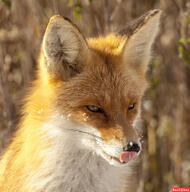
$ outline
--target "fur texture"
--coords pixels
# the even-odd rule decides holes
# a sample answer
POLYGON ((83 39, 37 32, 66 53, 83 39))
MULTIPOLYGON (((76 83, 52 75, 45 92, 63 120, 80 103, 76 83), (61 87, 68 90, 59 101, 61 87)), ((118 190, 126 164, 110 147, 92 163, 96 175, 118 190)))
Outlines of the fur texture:
POLYGON ((139 137, 139 133, 136 125, 140 116, 141 99, 147 87, 145 75, 150 57, 151 47, 156 36, 158 29, 159 19, 161 14, 159 10, 154 10, 147 13, 138 20, 135 25, 131 25, 131 30, 127 29, 131 33, 125 33, 111 34, 107 36, 86 40, 75 25, 68 20, 60 16, 56 16, 52 17, 45 33, 42 45, 42 49, 39 62, 39 67, 38 78, 34 83, 28 95, 25 106, 23 110, 23 117, 14 138, 2 158, 0 164, 0 192, 6 192, 109 192, 124 192, 130 180, 126 182, 126 178, 132 176, 135 160, 124 164, 120 160, 120 156, 123 151, 125 146, 130 142, 134 142, 140 144, 139 137), (98 110, 99 111, 93 111, 88 107, 98 110))

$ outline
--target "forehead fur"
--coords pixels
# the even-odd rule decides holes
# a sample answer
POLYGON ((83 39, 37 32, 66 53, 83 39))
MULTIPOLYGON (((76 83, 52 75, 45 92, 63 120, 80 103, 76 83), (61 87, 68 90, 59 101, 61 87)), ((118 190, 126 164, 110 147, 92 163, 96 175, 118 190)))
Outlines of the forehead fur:
MULTIPOLYGON (((109 36, 103 37, 88 39, 88 46, 96 53, 92 57, 91 61, 87 66, 87 71, 92 76, 96 76, 96 78, 101 80, 99 87, 104 87, 104 88, 109 86, 109 88, 114 90, 118 94, 122 92, 133 95, 141 95, 147 87, 146 78, 145 80, 145 75, 131 65, 123 56, 123 47, 127 40, 127 37, 116 35, 111 33, 109 36), (142 82, 140 87, 138 82, 142 82)), ((96 85, 99 82, 97 81, 96 85)))
POLYGON ((71 104, 74 106, 79 104, 84 105, 109 105, 115 103, 119 104, 121 102, 125 103, 127 99, 128 100, 136 97, 140 98, 143 94, 146 82, 143 88, 143 84, 139 85, 139 81, 143 82, 142 81, 139 76, 131 74, 124 74, 120 72, 113 72, 111 68, 104 66, 102 71, 97 66, 90 71, 85 71, 65 84, 63 92, 64 98, 68 98, 71 104))
POLYGON ((64 92, 65 98, 69 98, 69 100, 72 100, 72 104, 75 105, 74 101, 76 101, 76 104, 80 104, 109 105, 114 103, 114 100, 119 106, 119 103, 125 103, 128 97, 136 97, 140 98, 142 96, 147 85, 144 75, 142 76, 138 74, 137 70, 129 65, 124 71, 121 64, 124 62, 121 53, 123 44, 126 40, 122 37, 111 34, 105 38, 101 37, 88 40, 88 44, 90 49, 92 50, 90 60, 86 61, 85 66, 83 72, 79 74, 66 83, 65 82, 64 92), (81 103, 79 101, 84 102, 86 103, 81 103), (75 97, 75 99, 71 98, 75 97))
POLYGON ((93 38, 88 39, 88 44, 90 48, 100 53, 108 55, 119 55, 121 52, 125 42, 126 42, 126 37, 113 34, 111 34, 105 37, 93 38))

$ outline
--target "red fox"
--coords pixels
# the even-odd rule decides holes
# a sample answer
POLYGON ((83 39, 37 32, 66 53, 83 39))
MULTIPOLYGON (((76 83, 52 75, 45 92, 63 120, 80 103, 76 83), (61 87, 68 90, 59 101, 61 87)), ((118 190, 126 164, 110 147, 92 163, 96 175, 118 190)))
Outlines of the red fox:
POLYGON ((140 138, 136 125, 140 117, 141 99, 148 84, 145 76, 151 54, 151 47, 158 32, 161 10, 152 10, 139 18, 120 31, 103 37, 85 39, 77 27, 69 20, 59 15, 53 16, 50 20, 43 39, 39 62, 39 68, 37 76, 29 92, 23 111, 23 115, 14 138, 0 161, 0 192, 6 192, 119 192, 125 192, 125 174, 130 174, 130 168, 136 160, 141 150, 140 138))

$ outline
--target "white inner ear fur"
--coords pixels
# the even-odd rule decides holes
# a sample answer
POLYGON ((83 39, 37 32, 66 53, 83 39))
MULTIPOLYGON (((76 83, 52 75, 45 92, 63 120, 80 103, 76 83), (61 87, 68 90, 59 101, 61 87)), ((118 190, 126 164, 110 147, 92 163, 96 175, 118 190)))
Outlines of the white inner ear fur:
POLYGON ((67 62, 70 63, 74 62, 78 55, 80 50, 80 39, 76 31, 70 22, 59 16, 56 16, 51 19, 49 24, 48 25, 43 41, 43 51, 47 61, 58 61, 58 59, 62 59, 67 62))
POLYGON ((148 18, 144 20, 145 22, 141 27, 137 28, 135 32, 127 39, 126 44, 124 47, 124 61, 131 65, 135 65, 135 67, 142 66, 144 71, 146 71, 146 66, 147 66, 150 59, 151 53, 151 47, 157 35, 159 27, 159 23, 161 12, 159 12, 157 13, 149 18, 148 18))

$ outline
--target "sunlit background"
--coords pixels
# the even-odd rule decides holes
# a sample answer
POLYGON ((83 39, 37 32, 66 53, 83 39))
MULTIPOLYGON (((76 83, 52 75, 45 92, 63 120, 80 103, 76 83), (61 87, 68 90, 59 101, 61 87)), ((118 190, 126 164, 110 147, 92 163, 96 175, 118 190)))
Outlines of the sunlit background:
POLYGON ((56 13, 61 14, 69 18, 79 27, 81 31, 86 37, 104 35, 112 31, 116 31, 126 25, 126 23, 139 16, 149 10, 158 8, 164 11, 161 19, 160 32, 153 48, 154 51, 149 71, 147 75, 150 83, 150 87, 145 96, 142 110, 144 133, 144 147, 141 164, 138 166, 136 175, 132 179, 134 183, 131 192, 168 192, 173 186, 190 187, 190 0, 50 0, 0 0, 0 152, 2 152, 10 141, 10 137, 14 132, 17 123, 19 118, 19 112, 22 105, 22 100, 31 82, 35 77, 35 71, 42 37, 48 21, 50 17, 56 13))

